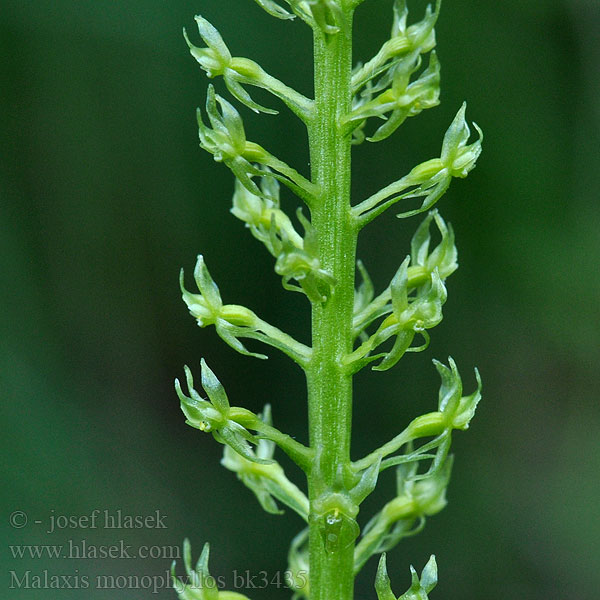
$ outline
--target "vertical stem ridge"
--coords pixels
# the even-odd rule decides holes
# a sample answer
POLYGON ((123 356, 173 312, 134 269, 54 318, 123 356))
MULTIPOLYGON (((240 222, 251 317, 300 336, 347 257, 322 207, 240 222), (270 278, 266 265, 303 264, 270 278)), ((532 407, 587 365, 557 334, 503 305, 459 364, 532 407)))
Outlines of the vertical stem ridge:
POLYGON ((352 221, 350 197, 351 171, 351 139, 339 131, 340 118, 350 111, 352 98, 351 87, 352 55, 352 11, 344 9, 345 21, 339 34, 328 36, 315 29, 315 118, 309 130, 311 157, 312 180, 320 186, 321 194, 312 211, 312 222, 318 234, 321 265, 334 276, 336 283, 333 293, 325 304, 313 304, 312 317, 313 354, 307 373, 310 445, 315 449, 317 464, 309 476, 309 495, 311 510, 309 521, 310 573, 310 600, 351 600, 353 596, 353 565, 354 543, 328 551, 325 547, 322 532, 324 515, 315 510, 315 502, 334 490, 340 492, 347 490, 336 488, 336 474, 340 469, 345 473, 349 467, 352 411, 352 378, 343 368, 342 358, 352 350, 352 323, 356 242, 357 235, 352 221))

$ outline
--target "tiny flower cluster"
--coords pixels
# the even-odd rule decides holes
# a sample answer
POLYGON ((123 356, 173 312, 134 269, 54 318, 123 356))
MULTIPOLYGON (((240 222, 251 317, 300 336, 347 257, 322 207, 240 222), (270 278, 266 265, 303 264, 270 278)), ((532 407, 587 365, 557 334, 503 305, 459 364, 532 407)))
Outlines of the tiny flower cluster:
POLYGON ((454 361, 450 356, 449 361, 449 367, 438 361, 433 361, 441 378, 441 385, 439 395, 438 411, 421 416, 412 421, 409 428, 413 438, 432 436, 448 435, 452 429, 467 430, 481 397, 481 389, 482 385, 479 371, 475 370, 477 385, 476 391, 467 396, 462 397, 462 380, 454 361))
POLYGON ((330 294, 335 282, 334 278, 320 266, 318 255, 318 242, 316 234, 311 224, 298 209, 297 215, 305 231, 304 238, 297 233, 290 219, 280 208, 280 186, 268 170, 262 174, 259 196, 237 181, 233 201, 232 213, 246 224, 253 236, 264 244, 267 249, 276 259, 275 270, 283 279, 283 287, 289 290, 304 292, 311 301, 317 303, 324 302, 330 294), (289 284, 292 279, 296 280, 299 286, 289 284))
MULTIPOLYGON (((251 460, 241 454, 232 446, 226 444, 221 465, 236 473, 240 481, 254 493, 260 504, 265 511, 272 514, 282 514, 275 500, 278 500, 296 512, 306 521, 308 520, 309 504, 307 497, 300 489, 287 478, 282 467, 272 459, 276 444, 272 440, 261 438, 257 441, 255 450, 249 452, 262 462, 251 460)), ((271 425, 271 413, 270 408, 268 404, 259 418, 267 425, 271 425)))
POLYGON ((252 177, 262 173, 260 166, 273 168, 272 176, 281 181, 302 198, 308 199, 313 197, 315 190, 314 186, 292 168, 272 155, 259 145, 255 143, 247 141, 241 116, 231 103, 215 93, 212 84, 208 89, 206 109, 210 124, 210 128, 203 122, 201 111, 197 110, 200 143, 201 147, 213 155, 216 161, 225 163, 241 183, 250 191, 256 194, 261 194, 252 177))
POLYGON ((345 131, 353 133, 355 143, 361 143, 365 138, 363 128, 368 118, 374 117, 386 120, 368 140, 374 142, 383 140, 392 135, 406 119, 439 104, 440 84, 440 66, 436 54, 432 51, 436 44, 434 27, 438 17, 441 2, 438 1, 434 12, 429 5, 422 21, 407 28, 407 18, 408 12, 405 0, 396 0, 394 7, 394 21, 390 38, 373 58, 364 65, 360 64, 354 70, 352 81, 355 97, 352 111, 343 121, 345 131), (420 70, 422 63, 422 55, 431 52, 428 65, 415 80, 411 81, 412 76, 420 70))
MULTIPOLYGON (((258 144, 247 140, 241 113, 209 85, 206 104, 207 124, 198 108, 199 145, 231 169, 236 178, 232 212, 275 259, 275 269, 286 289, 303 292, 313 304, 313 348, 302 344, 241 305, 226 304, 200 255, 193 274, 199 292, 188 292, 181 272, 180 285, 183 299, 200 327, 213 325, 218 335, 240 354, 266 358, 247 349, 241 339, 250 339, 272 346, 293 359, 308 375, 311 411, 311 446, 307 447, 272 426, 269 404, 260 415, 230 404, 225 389, 203 360, 200 368, 205 399, 195 389, 191 371, 185 366, 187 395, 178 380, 174 384, 188 425, 213 435, 224 447, 222 463, 253 493, 265 512, 282 514, 281 504, 293 510, 309 525, 293 539, 288 556, 294 598, 309 598, 309 561, 313 569, 312 588, 316 598, 331 596, 336 584, 323 596, 323 568, 329 556, 346 552, 343 577, 355 576, 371 556, 381 554, 375 584, 378 600, 426 600, 437 583, 437 567, 433 555, 419 576, 412 566, 412 586, 398 598, 392 592, 384 555, 402 539, 423 529, 426 519, 444 509, 453 460, 449 453, 454 429, 467 430, 481 397, 481 380, 476 370, 477 390, 463 397, 462 379, 451 357, 447 365, 433 361, 441 379, 437 410, 414 418, 402 432, 360 460, 350 461, 350 438, 344 420, 313 418, 336 415, 350 399, 339 383, 373 362, 375 370, 388 370, 406 353, 424 350, 430 341, 428 331, 440 323, 447 296, 445 281, 458 267, 453 228, 433 208, 455 177, 466 178, 481 153, 482 131, 474 124, 480 138, 471 143, 464 103, 444 136, 440 156, 417 165, 408 174, 354 206, 350 200, 350 143, 387 139, 405 120, 440 103, 440 65, 434 48, 441 0, 428 7, 421 21, 408 25, 407 0, 394 0, 392 34, 376 55, 350 72, 352 12, 364 0, 254 0, 266 13, 281 19, 300 18, 313 29, 315 41, 315 99, 309 99, 272 76, 251 59, 233 56, 218 30, 201 15, 195 18, 204 47, 195 46, 183 30, 191 54, 209 78, 221 77, 232 97, 253 111, 273 114, 278 112, 255 102, 248 90, 251 86, 267 91, 290 108, 309 129, 313 182, 258 144), (385 290, 377 296, 364 265, 357 263, 363 281, 354 292, 354 310, 351 314, 353 248, 339 243, 341 234, 354 244, 361 229, 398 201, 420 198, 420 206, 396 215, 406 217, 429 211, 412 238, 410 251, 385 290), (381 471, 396 468, 396 494, 360 529, 357 520, 361 503, 375 489, 381 471), (307 204, 313 223, 298 211, 302 235, 280 206, 281 183, 307 204), (307 474, 310 495, 290 481, 274 455, 276 445, 307 474), (372 117, 383 121, 368 138, 365 131, 372 117), (441 238, 432 245, 432 224, 441 238), (348 189, 329 185, 338 178, 348 189), (343 338, 328 340, 335 328, 343 338), (331 211, 334 200, 345 212, 331 211), (419 335, 425 344, 413 345, 419 335)), ((209 548, 206 544, 194 569, 188 540, 184 544, 185 581, 171 576, 180 600, 249 600, 239 593, 219 590, 208 570, 209 548)), ((338 575, 329 570, 327 585, 338 575)))
POLYGON ((477 389, 472 394, 462 397, 462 381, 454 360, 450 358, 448 367, 437 361, 433 361, 441 378, 438 406, 438 410, 415 418, 403 432, 364 459, 355 463, 356 467, 364 469, 377 463, 379 471, 397 465, 397 495, 382 508, 365 527, 360 541, 355 548, 355 569, 357 573, 372 555, 390 550, 403 538, 419 532, 425 524, 425 517, 435 515, 446 506, 445 492, 450 479, 453 458, 449 454, 453 429, 467 429, 481 398, 481 380, 476 370, 477 389), (432 460, 429 468, 423 473, 418 473, 418 465, 424 460, 432 460), (422 438, 434 438, 415 449, 413 443, 422 438), (405 450, 403 454, 391 456, 403 446, 405 450))
POLYGON ((448 295, 443 281, 457 269, 457 255, 452 228, 446 224, 437 211, 432 211, 421 224, 413 236, 410 255, 405 259, 386 290, 375 299, 373 289, 364 267, 360 266, 364 281, 356 294, 354 324, 355 335, 362 335, 364 341, 349 357, 349 363, 355 368, 359 368, 372 361, 383 358, 375 370, 385 370, 391 368, 408 351, 419 351, 425 349, 429 340, 427 330, 437 325, 442 319, 442 307, 448 295), (430 226, 434 220, 442 237, 437 247, 430 251, 430 226), (371 355, 371 352, 392 337, 396 337, 394 344, 389 352, 371 355), (374 320, 386 316, 374 334, 368 337, 364 331, 374 320), (417 333, 425 338, 425 346, 410 347, 417 333))

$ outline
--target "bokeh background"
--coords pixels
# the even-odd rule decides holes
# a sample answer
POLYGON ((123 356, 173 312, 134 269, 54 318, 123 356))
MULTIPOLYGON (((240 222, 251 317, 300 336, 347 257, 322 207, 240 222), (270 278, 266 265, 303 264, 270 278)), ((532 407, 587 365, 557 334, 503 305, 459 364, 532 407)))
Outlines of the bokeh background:
MULTIPOLYGON (((0 276, 1 280, 0 387, 2 418, 2 597, 14 599, 63 598, 108 599, 175 598, 167 587, 168 549, 189 536, 196 554, 208 539, 212 545, 211 565, 214 576, 267 572, 271 578, 285 568, 288 542, 301 526, 295 515, 265 516, 248 490, 219 465, 221 446, 184 424, 172 384, 187 363, 197 370, 204 356, 224 383, 232 401, 258 411, 269 400, 279 427, 306 440, 305 388, 299 370, 273 352, 266 363, 237 355, 218 339, 213 329, 197 329, 180 298, 177 280, 182 265, 190 277, 196 255, 202 250, 227 302, 243 304, 304 339, 309 314, 303 298, 283 291, 266 252, 230 214, 231 174, 198 148, 194 109, 203 103, 207 80, 188 53, 180 31, 185 25, 196 40, 193 15, 200 11, 219 28, 234 54, 255 58, 271 73, 311 93, 310 36, 303 24, 275 21, 249 0, 76 0, 3 0, 0 22, 1 74, 0 276), (67 560, 45 556, 14 558, 10 545, 82 544, 167 547, 158 559, 67 560), (88 516, 93 510, 165 516, 165 529, 66 528, 49 533, 53 516, 88 516), (53 589, 47 575, 68 575, 79 590, 53 589), (22 529, 9 526, 13 511, 24 511, 29 521, 22 529), (31 588, 39 575, 46 589, 18 589, 27 571, 31 588), (112 589, 98 589, 97 575, 114 576, 112 589)), ((408 588, 410 562, 420 569, 433 551, 441 568, 436 598, 470 600, 596 598, 600 583, 599 339, 600 335, 599 105, 600 7, 597 0, 483 1, 446 2, 436 31, 443 74, 442 105, 409 121, 391 140, 355 149, 355 196, 359 200, 439 152, 442 135, 465 97, 469 116, 485 129, 484 154, 466 181, 456 180, 438 208, 455 227, 462 266, 450 280, 444 322, 434 331, 428 352, 408 355, 391 373, 362 373, 356 383, 355 458, 393 435, 414 416, 435 406, 438 382, 430 360, 453 354, 469 391, 474 385, 471 366, 479 366, 486 394, 469 433, 455 435, 455 467, 446 510, 429 521, 423 534, 404 541, 387 560, 397 594, 408 588)), ((360 254, 382 290, 406 253, 416 222, 397 221, 391 213, 370 227, 361 239, 360 254)), ((249 137, 307 173, 308 163, 304 131, 289 114, 257 117, 242 108, 249 137)), ((368 58, 386 38, 391 18, 391 0, 367 0, 357 13, 356 59, 368 58)), ((357 598, 373 598, 374 559, 357 581, 357 598)), ((365 506, 365 516, 388 498, 394 486, 390 476, 365 506)), ((290 597, 273 582, 267 589, 247 590, 252 599, 290 597)), ((413 0, 413 19, 421 17, 425 3, 413 0)))

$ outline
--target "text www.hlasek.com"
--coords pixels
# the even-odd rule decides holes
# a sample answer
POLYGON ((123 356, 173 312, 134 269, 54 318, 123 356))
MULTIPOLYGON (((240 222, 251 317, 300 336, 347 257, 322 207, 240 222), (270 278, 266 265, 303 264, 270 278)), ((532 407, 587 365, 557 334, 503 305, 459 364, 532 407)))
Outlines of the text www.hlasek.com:
POLYGON ((9 549, 13 559, 39 559, 43 558, 58 559, 161 559, 176 560, 181 558, 181 551, 178 546, 166 545, 161 546, 157 545, 151 546, 142 545, 136 548, 131 545, 125 544, 124 540, 119 540, 116 544, 104 545, 88 544, 86 540, 70 540, 64 545, 10 545, 9 549))

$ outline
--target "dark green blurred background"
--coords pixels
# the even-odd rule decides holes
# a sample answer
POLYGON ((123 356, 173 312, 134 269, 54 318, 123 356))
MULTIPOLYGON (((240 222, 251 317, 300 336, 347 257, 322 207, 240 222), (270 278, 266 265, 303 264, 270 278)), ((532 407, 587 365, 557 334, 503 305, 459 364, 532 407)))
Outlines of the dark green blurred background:
MULTIPOLYGON (((196 370, 203 355, 222 379, 233 402, 257 410, 270 401, 277 425, 306 440, 305 390, 299 370, 275 354, 267 363, 236 355, 209 330, 198 330, 180 299, 177 278, 181 265, 191 274, 197 253, 203 252, 226 301, 244 304, 304 339, 309 315, 303 298, 283 292, 268 255, 229 213, 232 177, 198 148, 194 109, 203 102, 207 80, 188 53, 180 31, 184 24, 197 37, 192 16, 200 11, 219 28, 234 54, 252 57, 277 76, 311 93, 310 36, 301 23, 276 22, 249 0, 93 0, 3 0, 0 26, 2 154, 0 210, 1 278, 0 387, 2 414, 2 598, 108 599, 175 598, 169 589, 96 589, 95 575, 165 576, 170 559, 78 560, 13 558, 8 545, 77 543, 177 546, 189 535, 196 553, 207 539, 212 543, 211 571, 231 581, 234 573, 285 570, 288 540, 301 526, 293 513, 280 517, 263 514, 251 494, 219 465, 221 446, 185 425, 171 384, 187 362, 196 370), (167 529, 116 530, 76 528, 46 534, 52 515, 89 515, 93 509, 166 515, 167 529), (88 590, 10 589, 11 574, 89 576, 88 590), (25 511, 30 521, 21 530, 9 527, 9 514, 25 511)), ((415 163, 437 155, 443 133, 465 97, 469 116, 485 130, 484 153, 467 181, 457 180, 438 207, 456 229, 461 267, 450 281, 444 321, 425 354, 411 354, 388 374, 361 374, 356 383, 355 458, 393 435, 414 416, 436 405, 438 380, 430 360, 453 354, 469 392, 474 385, 471 366, 480 366, 486 393, 470 432, 455 436, 456 462, 446 510, 430 520, 421 536, 404 541, 387 560, 397 594, 409 587, 408 563, 421 567, 434 551, 440 567, 440 585, 432 595, 446 600, 596 598, 600 583, 599 343, 600 323, 599 146, 600 6, 597 0, 487 1, 446 1, 437 30, 443 77, 442 106, 408 122, 392 139, 355 150, 355 189, 357 201, 407 172, 415 163)), ((405 254, 417 221, 398 221, 390 214, 373 225, 361 239, 360 253, 381 290, 405 254)), ((249 137, 307 173, 307 149, 302 128, 287 114, 257 117, 242 109, 249 137)), ((368 58, 385 38, 391 18, 391 0, 367 0, 357 13, 356 59, 368 58)), ((357 582, 357 598, 374 598, 372 560, 357 582)), ((393 492, 390 476, 364 509, 371 513, 393 492)), ((285 598, 290 592, 275 587, 247 592, 253 598, 285 598)), ((413 20, 422 16, 424 3, 413 0, 413 20)))

